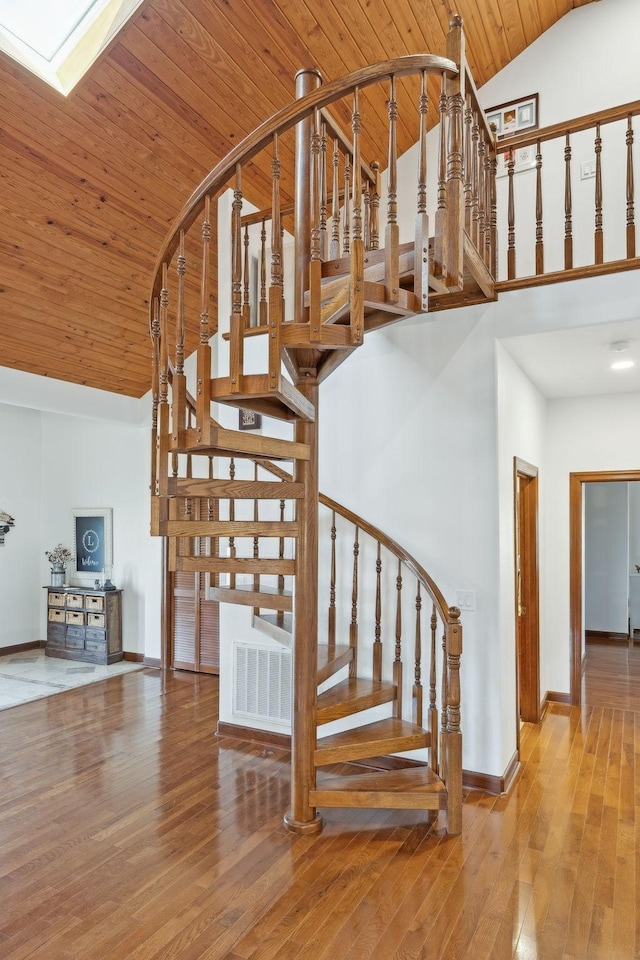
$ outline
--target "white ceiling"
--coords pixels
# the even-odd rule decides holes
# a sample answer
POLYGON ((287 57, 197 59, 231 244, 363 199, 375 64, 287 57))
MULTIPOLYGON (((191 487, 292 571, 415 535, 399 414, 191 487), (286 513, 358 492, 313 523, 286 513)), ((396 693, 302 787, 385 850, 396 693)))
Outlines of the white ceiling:
POLYGON ((584 326, 567 330, 502 339, 501 343, 544 396, 551 399, 628 392, 640 392, 640 319, 584 326), (610 365, 613 359, 635 359, 635 366, 629 370, 612 371, 610 365), (610 347, 611 342, 629 340, 629 350, 623 354, 614 355, 610 347))

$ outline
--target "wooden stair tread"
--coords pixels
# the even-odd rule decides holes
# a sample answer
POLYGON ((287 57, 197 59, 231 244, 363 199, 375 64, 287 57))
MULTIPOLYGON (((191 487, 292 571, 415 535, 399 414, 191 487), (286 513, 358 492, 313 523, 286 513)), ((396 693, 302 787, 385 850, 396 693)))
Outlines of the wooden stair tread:
POLYGON ((431 740, 430 732, 412 723, 396 718, 388 718, 326 737, 318 741, 314 757, 316 766, 338 762, 343 762, 428 747, 431 740))
POLYGON ((242 584, 235 587, 211 587, 210 598, 219 602, 228 602, 251 606, 257 608, 261 607, 288 612, 293 610, 293 599, 292 592, 273 587, 263 586, 257 592, 252 585, 246 585, 242 584))
POLYGON ((189 428, 181 432, 179 442, 170 441, 170 449, 175 452, 202 454, 207 456, 219 454, 225 456, 233 455, 265 458, 277 460, 309 460, 309 446, 305 444, 286 439, 277 438, 254 432, 234 430, 221 427, 212 421, 209 426, 208 437, 203 437, 197 428, 189 428))
POLYGON ((364 808, 403 809, 421 809, 438 810, 446 805, 447 793, 443 783, 429 767, 423 766, 395 771, 376 771, 372 773, 341 776, 319 775, 318 784, 309 794, 309 803, 314 806, 364 808))
POLYGON ((280 611, 272 613, 262 611, 252 617, 252 626, 264 634, 287 648, 291 648, 293 641, 293 613, 280 611))
POLYGON ((318 644, 317 657, 317 684, 321 683, 337 672, 343 667, 349 664, 353 659, 353 650, 349 645, 322 644, 318 644))
POLYGON ((304 484, 291 481, 236 480, 225 479, 175 478, 171 477, 167 480, 168 496, 187 497, 205 497, 215 499, 269 499, 273 500, 290 499, 301 499, 304 495, 304 484))
POLYGON ((351 715, 374 706, 396 700, 397 688, 393 683, 388 683, 359 678, 349 678, 319 695, 317 699, 317 722, 320 724, 351 715))
POLYGON ((282 376, 276 388, 271 387, 268 374, 243 374, 240 384, 235 385, 231 377, 216 378, 211 380, 211 399, 229 405, 245 408, 280 419, 312 422, 315 418, 315 409, 309 401, 296 387, 282 376))

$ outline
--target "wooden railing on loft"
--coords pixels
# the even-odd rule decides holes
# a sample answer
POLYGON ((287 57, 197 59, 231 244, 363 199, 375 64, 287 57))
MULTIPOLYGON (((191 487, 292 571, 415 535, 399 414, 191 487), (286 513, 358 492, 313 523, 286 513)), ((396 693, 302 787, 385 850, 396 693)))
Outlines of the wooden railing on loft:
POLYGON ((497 291, 623 271, 640 267, 636 244, 634 168, 634 118, 640 114, 640 100, 500 140, 497 147, 500 203, 498 233, 503 239, 503 254, 498 273, 497 291), (531 169, 530 175, 519 176, 524 169, 531 169))

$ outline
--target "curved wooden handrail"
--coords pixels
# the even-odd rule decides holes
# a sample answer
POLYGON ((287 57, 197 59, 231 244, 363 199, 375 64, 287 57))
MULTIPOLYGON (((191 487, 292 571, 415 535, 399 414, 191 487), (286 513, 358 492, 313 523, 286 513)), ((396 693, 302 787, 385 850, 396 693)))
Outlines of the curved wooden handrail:
POLYGON ((423 72, 456 76, 459 71, 455 63, 447 58, 428 54, 406 56, 387 60, 355 71, 348 75, 321 86, 305 97, 291 102, 259 126, 231 150, 212 170, 194 191, 173 223, 162 245, 155 267, 150 303, 160 293, 162 264, 168 262, 176 250, 181 230, 188 230, 202 209, 205 197, 218 191, 233 174, 238 164, 250 160, 270 143, 275 133, 283 133, 311 114, 317 109, 321 109, 349 94, 356 88, 363 88, 391 76, 400 77, 423 72))
POLYGON ((439 610, 445 624, 454 610, 460 615, 456 608, 448 606, 442 593, 431 577, 417 560, 395 541, 371 524, 339 503, 320 493, 319 502, 356 526, 361 531, 372 537, 393 554, 408 568, 425 587, 439 610))

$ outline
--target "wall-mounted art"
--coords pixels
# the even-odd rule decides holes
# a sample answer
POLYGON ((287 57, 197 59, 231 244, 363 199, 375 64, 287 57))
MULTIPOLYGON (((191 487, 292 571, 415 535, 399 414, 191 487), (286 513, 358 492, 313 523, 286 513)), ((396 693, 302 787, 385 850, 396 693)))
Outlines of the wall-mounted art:
POLYGON ((73 559, 71 574, 72 580, 80 585, 94 585, 96 580, 102 583, 111 577, 113 558, 112 535, 112 508, 84 508, 72 510, 72 528, 73 559))

